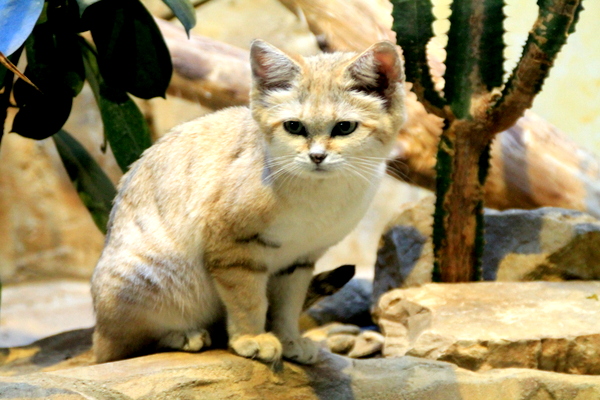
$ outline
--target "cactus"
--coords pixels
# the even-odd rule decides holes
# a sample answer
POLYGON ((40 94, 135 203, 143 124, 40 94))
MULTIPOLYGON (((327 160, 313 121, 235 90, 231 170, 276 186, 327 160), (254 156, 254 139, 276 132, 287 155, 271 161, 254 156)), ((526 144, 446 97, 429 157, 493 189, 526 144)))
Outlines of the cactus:
POLYGON ((490 144, 496 134, 511 127, 531 104, 535 96, 539 93, 557 54, 569 35, 573 31, 582 7, 581 0, 538 0, 539 13, 525 45, 520 59, 507 81, 503 82, 504 18, 504 0, 454 0, 451 7, 450 27, 448 38, 444 94, 435 90, 427 60, 426 46, 433 35, 432 27, 433 17, 431 0, 392 0, 394 23, 393 28, 397 35, 397 41, 404 51, 407 81, 413 84, 413 90, 427 111, 444 119, 444 126, 438 147, 435 208, 433 238, 435 257, 433 281, 462 282, 482 279, 480 263, 483 244, 483 187, 489 166, 490 144))

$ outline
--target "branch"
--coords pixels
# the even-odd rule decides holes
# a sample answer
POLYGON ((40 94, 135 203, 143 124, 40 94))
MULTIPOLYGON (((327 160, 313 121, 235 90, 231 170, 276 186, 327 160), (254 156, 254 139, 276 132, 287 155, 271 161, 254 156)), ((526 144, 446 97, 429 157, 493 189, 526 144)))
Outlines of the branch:
POLYGON ((249 52, 245 50, 211 39, 197 35, 191 35, 189 40, 184 29, 162 19, 155 19, 164 37, 171 54, 174 72, 168 91, 169 94, 197 102, 211 109, 217 109, 230 106, 247 104, 249 100, 250 80, 249 52))
POLYGON ((523 114, 525 110, 531 108, 534 98, 541 89, 559 51, 566 41, 569 33, 573 31, 578 14, 581 9, 581 0, 547 0, 539 1, 540 7, 538 16, 529 35, 521 57, 506 85, 498 102, 493 108, 491 119, 494 131, 499 132, 510 128, 523 114))

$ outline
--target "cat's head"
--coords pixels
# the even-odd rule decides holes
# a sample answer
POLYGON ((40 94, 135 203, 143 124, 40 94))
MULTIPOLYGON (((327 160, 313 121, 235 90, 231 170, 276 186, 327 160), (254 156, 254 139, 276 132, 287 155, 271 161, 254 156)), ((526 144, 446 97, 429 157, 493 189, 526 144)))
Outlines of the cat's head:
POLYGON ((254 40, 251 49, 251 62, 253 78, 251 97, 251 112, 265 136, 273 170, 311 177, 332 177, 341 174, 359 174, 367 177, 377 169, 381 171, 381 163, 389 153, 405 117, 404 73, 402 62, 393 44, 389 42, 378 42, 361 54, 349 53, 334 53, 302 58, 292 58, 264 41, 254 40))

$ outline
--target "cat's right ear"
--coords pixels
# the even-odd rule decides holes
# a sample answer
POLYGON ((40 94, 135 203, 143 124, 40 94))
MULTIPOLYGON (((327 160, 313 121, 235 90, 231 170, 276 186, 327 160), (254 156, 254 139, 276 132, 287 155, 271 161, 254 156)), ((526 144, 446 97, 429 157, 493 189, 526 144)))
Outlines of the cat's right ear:
POLYGON ((250 58, 253 80, 256 86, 262 91, 281 89, 287 89, 291 87, 291 82, 297 75, 300 71, 299 65, 284 53, 273 46, 261 40, 254 40, 251 45, 250 52, 250 58))

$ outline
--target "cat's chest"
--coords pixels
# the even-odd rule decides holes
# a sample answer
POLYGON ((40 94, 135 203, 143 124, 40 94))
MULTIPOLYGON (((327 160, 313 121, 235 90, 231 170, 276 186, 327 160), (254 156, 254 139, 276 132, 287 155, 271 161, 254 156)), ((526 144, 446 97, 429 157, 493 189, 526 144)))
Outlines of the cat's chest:
POLYGON ((368 185, 358 185, 354 187, 338 187, 334 184, 320 188, 312 188, 286 201, 285 206, 278 211, 275 217, 261 235, 270 242, 278 244, 278 248, 272 248, 265 252, 266 261, 271 270, 281 268, 315 254, 319 254, 345 237, 357 224, 363 216, 371 201, 376 187, 375 182, 368 185))

